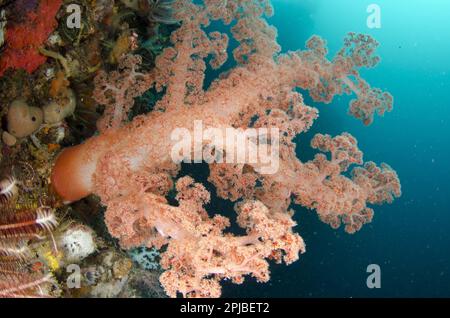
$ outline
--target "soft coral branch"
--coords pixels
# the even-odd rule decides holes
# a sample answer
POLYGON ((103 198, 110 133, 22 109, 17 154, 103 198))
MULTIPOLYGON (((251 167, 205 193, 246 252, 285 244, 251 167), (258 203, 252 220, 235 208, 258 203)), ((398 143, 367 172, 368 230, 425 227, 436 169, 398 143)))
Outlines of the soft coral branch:
POLYGON ((374 162, 367 162, 363 168, 357 167, 353 170, 351 179, 343 175, 352 164, 362 164, 362 155, 353 136, 345 133, 334 138, 327 135, 316 135, 312 141, 312 146, 326 152, 331 152, 331 160, 327 160, 325 154, 318 154, 313 161, 308 162, 299 169, 302 182, 297 182, 297 188, 294 192, 296 198, 296 202, 306 207, 316 209, 321 220, 335 228, 339 227, 341 223, 345 223, 345 230, 350 233, 360 230, 363 225, 370 222, 373 216, 373 210, 367 207, 368 203, 377 203, 392 202, 394 197, 399 197, 401 193, 400 183, 397 174, 387 164, 382 164, 380 169, 374 162))
POLYGON ((202 206, 209 201, 209 194, 200 184, 194 184, 190 176, 179 180, 177 184, 179 207, 170 206, 162 197, 151 194, 139 194, 111 201, 106 216, 106 222, 111 233, 120 238, 123 247, 127 248, 138 245, 155 246, 159 248, 170 241, 167 250, 163 253, 161 263, 165 271, 161 278, 161 282, 169 296, 175 297, 179 291, 184 297, 220 297, 220 280, 226 278, 241 283, 246 275, 251 275, 261 282, 266 282, 269 278, 269 273, 267 259, 273 259, 279 262, 283 260, 288 264, 298 259, 298 253, 304 251, 304 244, 299 235, 292 232, 292 228, 296 224, 285 214, 272 214, 261 202, 255 201, 242 202, 236 208, 238 215, 238 224, 247 230, 247 236, 233 236, 222 231, 230 224, 227 218, 217 215, 210 219, 202 206))
POLYGON ((291 71, 301 75, 293 78, 297 86, 308 90, 313 99, 321 102, 330 103, 336 95, 355 93, 356 97, 350 104, 349 113, 367 125, 372 124, 375 112, 381 116, 386 112, 392 111, 393 105, 393 97, 388 92, 384 92, 377 88, 373 88, 359 75, 359 69, 364 67, 369 68, 376 66, 380 59, 375 53, 378 43, 370 36, 361 34, 349 33, 345 39, 343 48, 338 52, 332 61, 327 60, 328 51, 325 41, 318 36, 311 37, 306 44, 307 50, 292 52, 287 55, 280 56, 279 62, 289 67, 291 71))
POLYGON ((148 76, 137 71, 142 61, 141 57, 134 55, 127 55, 122 57, 119 63, 118 70, 108 73, 104 71, 99 72, 94 81, 95 87, 93 94, 94 99, 105 108, 102 118, 98 119, 97 126, 100 132, 102 132, 109 128, 116 129, 128 121, 128 116, 131 109, 134 104, 134 98, 141 96, 148 88, 148 76))

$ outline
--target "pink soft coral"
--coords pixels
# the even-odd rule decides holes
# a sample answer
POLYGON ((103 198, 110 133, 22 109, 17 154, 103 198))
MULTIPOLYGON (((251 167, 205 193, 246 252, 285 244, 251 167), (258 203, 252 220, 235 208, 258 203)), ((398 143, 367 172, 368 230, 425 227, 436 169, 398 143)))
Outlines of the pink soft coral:
POLYGON ((299 235, 292 232, 292 228, 295 224, 286 213, 271 213, 261 202, 255 201, 241 202, 236 208, 238 215, 238 224, 247 230, 247 235, 238 237, 223 232, 230 224, 228 219, 219 215, 210 219, 203 207, 210 199, 209 194, 202 185, 195 184, 189 176, 178 180, 177 185, 179 207, 170 206, 163 197, 144 192, 131 193, 126 196, 109 201, 106 217, 107 225, 113 235, 119 238, 123 247, 127 248, 142 245, 161 247, 168 244, 167 250, 162 255, 161 266, 166 270, 160 279, 169 296, 175 297, 179 291, 183 296, 196 297, 219 297, 221 292, 219 281, 224 278, 232 279, 235 283, 242 283, 245 275, 251 275, 261 282, 266 282, 269 278, 269 266, 265 258, 273 259, 278 262, 284 261, 289 264, 298 259, 298 253, 304 251, 304 244, 299 235))
MULTIPOLYGON (((220 279, 228 278, 241 284, 244 275, 251 275, 263 283, 269 279, 267 258, 292 263, 304 249, 304 242, 292 229, 295 224, 288 209, 292 201, 317 211, 320 219, 336 228, 343 222, 347 232, 354 233, 373 218, 373 210, 366 205, 390 202, 400 194, 400 183, 394 171, 384 164, 379 168, 373 163, 354 169, 349 177, 345 176, 351 165, 362 165, 362 155, 355 138, 346 133, 336 137, 318 134, 312 141, 312 146, 330 155, 318 154, 313 161, 303 163, 297 158, 293 138, 309 129, 318 115, 318 110, 305 105, 296 88, 309 90, 313 98, 319 101, 330 102, 335 95, 354 92, 358 98, 352 103, 350 112, 368 125, 376 112, 380 114, 392 108, 392 96, 372 88, 359 76, 358 67, 373 67, 379 59, 373 55, 377 43, 369 37, 350 34, 343 48, 332 62, 326 59, 327 50, 323 40, 315 36, 308 41, 307 50, 282 54, 275 40, 276 32, 261 16, 273 13, 268 1, 233 1, 205 0, 203 5, 196 5, 188 1, 178 2, 177 14, 183 25, 172 34, 173 47, 167 49, 158 57, 156 68, 148 74, 139 75, 139 91, 152 87, 166 93, 152 112, 116 129, 107 129, 99 136, 91 138, 81 145, 64 150, 57 160, 52 176, 53 187, 67 201, 74 201, 95 192, 107 207, 105 218, 109 229, 125 249, 141 245, 160 247, 167 246, 161 257, 165 271, 160 281, 170 296, 220 296, 220 279), (218 215, 210 218, 204 208, 211 198, 205 188, 185 177, 176 182, 178 206, 170 205, 166 198, 180 165, 172 160, 171 152, 176 142, 170 137, 175 128, 183 128, 193 135, 195 121, 201 121, 205 128, 225 129, 268 128, 275 127, 281 130, 278 173, 262 174, 261 165, 250 162, 236 163, 212 163, 209 180, 215 185, 219 196, 237 202, 238 224, 247 230, 245 237, 223 232, 229 224, 228 219, 218 215), (218 69, 226 60, 228 36, 215 32, 207 35, 203 28, 212 20, 222 20, 226 25, 236 20, 232 30, 233 37, 241 44, 232 52, 239 65, 222 75, 205 90, 203 84, 207 57, 212 57, 211 66, 218 69)), ((122 83, 132 83, 120 75, 109 79, 103 75, 100 87, 121 87, 122 83)), ((119 114, 130 107, 131 98, 125 97, 117 105, 119 114)), ((203 141, 200 149, 219 147, 212 141, 203 141)), ((134 96, 136 89, 129 95, 122 90, 118 96, 134 96)))
POLYGON ((120 127, 123 123, 127 121, 130 109, 134 103, 134 98, 141 96, 147 90, 149 85, 146 81, 147 77, 136 70, 142 62, 140 56, 130 55, 122 56, 119 62, 118 70, 108 73, 104 71, 100 71, 95 78, 95 89, 93 93, 94 99, 100 104, 105 106, 103 117, 98 121, 97 126, 100 132, 110 128, 115 129, 120 127))

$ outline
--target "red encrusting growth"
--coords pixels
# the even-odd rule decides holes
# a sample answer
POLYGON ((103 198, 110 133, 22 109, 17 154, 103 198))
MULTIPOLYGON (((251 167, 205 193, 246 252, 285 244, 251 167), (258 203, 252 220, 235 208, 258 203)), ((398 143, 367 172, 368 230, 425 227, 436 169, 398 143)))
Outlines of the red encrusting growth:
POLYGON ((40 0, 39 5, 35 11, 31 11, 23 18, 23 22, 16 24, 8 23, 5 35, 5 48, 0 57, 0 76, 3 76, 6 70, 11 69, 23 69, 32 74, 36 69, 46 61, 46 57, 40 54, 38 50, 45 42, 58 24, 55 18, 62 4, 62 0, 40 0))

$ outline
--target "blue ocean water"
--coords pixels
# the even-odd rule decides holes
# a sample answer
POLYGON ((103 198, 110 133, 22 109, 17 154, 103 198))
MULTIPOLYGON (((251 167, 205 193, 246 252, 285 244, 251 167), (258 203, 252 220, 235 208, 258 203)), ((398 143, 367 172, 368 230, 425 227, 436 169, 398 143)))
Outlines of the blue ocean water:
POLYGON ((319 107, 320 117, 309 133, 298 137, 298 154, 303 159, 310 159, 314 154, 309 148, 309 141, 316 132, 335 135, 347 131, 356 137, 367 161, 386 162, 396 170, 402 182, 402 196, 391 205, 375 206, 375 216, 373 222, 354 235, 348 235, 341 229, 336 231, 319 221, 316 213, 296 207, 297 229, 306 242, 307 252, 293 266, 273 265, 271 283, 258 284, 250 279, 244 286, 225 285, 224 296, 297 297, 450 297, 450 121, 450 1, 442 0, 274 0, 275 14, 269 21, 278 28, 280 43, 285 51, 303 48, 306 40, 313 34, 318 34, 328 41, 331 57, 340 47, 345 34, 350 31, 370 34, 380 42, 379 54, 383 60, 376 68, 363 71, 364 78, 374 86, 391 92, 395 99, 394 111, 381 118, 377 117, 371 126, 365 127, 357 120, 347 115, 349 97, 336 98, 330 105, 316 104, 307 96, 307 104, 319 107), (373 2, 381 7, 381 29, 369 29, 366 24, 367 8, 373 2), (379 264, 381 271, 381 289, 369 289, 366 284, 368 275, 366 271, 368 264, 379 264))

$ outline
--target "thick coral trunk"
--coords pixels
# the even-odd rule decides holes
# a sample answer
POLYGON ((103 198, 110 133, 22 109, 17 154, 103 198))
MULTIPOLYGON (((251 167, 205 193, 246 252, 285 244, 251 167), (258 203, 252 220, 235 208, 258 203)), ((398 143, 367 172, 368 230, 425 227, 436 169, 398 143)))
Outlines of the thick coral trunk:
MULTIPOLYGON (((224 128, 229 125, 213 112, 213 108, 211 104, 206 104, 178 110, 140 118, 117 130, 111 130, 99 136, 93 137, 80 145, 65 149, 58 157, 54 166, 51 179, 54 190, 67 202, 76 201, 92 193, 96 192, 93 178, 100 160, 109 154, 120 156, 122 161, 127 163, 128 168, 135 172, 139 171, 143 166, 152 167, 166 166, 172 164, 171 151, 177 141, 171 139, 172 132, 178 128, 186 129, 194 135, 194 121, 201 121, 204 127, 224 128)), ((232 109, 231 104, 224 109, 232 109)))
POLYGON ((204 129, 210 127, 216 129, 222 129, 239 126, 247 127, 248 123, 243 125, 241 115, 249 113, 250 108, 254 114, 262 110, 256 101, 260 100, 262 95, 275 96, 279 87, 286 87, 288 82, 291 86, 292 76, 286 76, 284 68, 272 62, 269 67, 252 73, 246 72, 241 68, 237 68, 225 79, 217 83, 207 92, 203 103, 194 105, 176 105, 171 102, 171 108, 163 112, 155 112, 137 118, 130 123, 118 129, 109 129, 98 136, 91 138, 81 145, 65 149, 56 160, 51 179, 55 190, 66 202, 74 202, 92 193, 96 193, 93 178, 97 168, 99 160, 107 154, 122 157, 123 162, 127 162, 131 171, 137 172, 144 166, 158 167, 174 164, 170 154, 176 142, 171 139, 171 133, 178 128, 187 129, 193 135, 195 121, 202 123, 204 129), (258 87, 267 86, 266 91, 262 93, 258 87))

